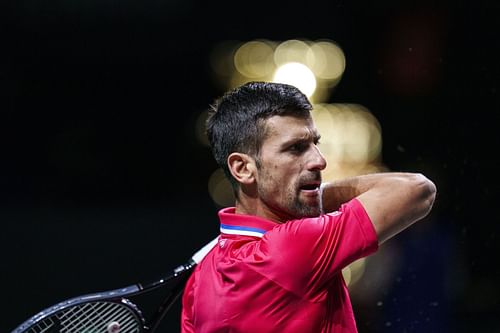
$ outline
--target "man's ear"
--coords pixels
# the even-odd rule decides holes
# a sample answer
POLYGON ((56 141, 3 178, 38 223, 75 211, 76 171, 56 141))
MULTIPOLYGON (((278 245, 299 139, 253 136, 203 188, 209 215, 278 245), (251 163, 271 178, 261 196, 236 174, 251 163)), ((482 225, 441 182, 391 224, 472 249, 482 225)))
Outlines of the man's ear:
POLYGON ((247 154, 239 153, 236 152, 229 155, 227 161, 229 169, 232 175, 239 183, 248 185, 254 182, 256 173, 256 167, 255 160, 247 154))

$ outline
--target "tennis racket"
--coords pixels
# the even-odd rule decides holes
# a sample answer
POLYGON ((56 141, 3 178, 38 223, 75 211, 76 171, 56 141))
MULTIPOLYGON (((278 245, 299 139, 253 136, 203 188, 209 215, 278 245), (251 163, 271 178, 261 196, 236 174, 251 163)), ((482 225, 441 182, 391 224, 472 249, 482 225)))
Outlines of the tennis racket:
POLYGON ((172 270, 168 275, 158 280, 146 283, 139 283, 118 289, 83 295, 65 300, 43 310, 30 318, 14 329, 11 333, 131 333, 154 332, 164 316, 182 293, 185 283, 193 269, 217 243, 217 237, 200 249, 185 263, 172 270), (168 287, 169 293, 150 318, 146 320, 140 308, 126 297, 133 296, 155 290, 160 287, 168 287))

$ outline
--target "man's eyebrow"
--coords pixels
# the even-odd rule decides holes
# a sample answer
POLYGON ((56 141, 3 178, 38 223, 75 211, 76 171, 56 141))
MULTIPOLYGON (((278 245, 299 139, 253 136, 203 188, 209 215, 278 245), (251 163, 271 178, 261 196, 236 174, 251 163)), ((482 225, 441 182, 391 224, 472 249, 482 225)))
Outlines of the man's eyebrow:
POLYGON ((318 142, 319 141, 321 137, 320 133, 316 130, 314 130, 310 132, 310 135, 315 142, 318 142))
POLYGON ((307 142, 311 140, 316 143, 320 140, 321 136, 317 131, 313 131, 308 133, 304 135, 296 136, 291 137, 285 140, 281 145, 284 146, 302 142, 307 142))

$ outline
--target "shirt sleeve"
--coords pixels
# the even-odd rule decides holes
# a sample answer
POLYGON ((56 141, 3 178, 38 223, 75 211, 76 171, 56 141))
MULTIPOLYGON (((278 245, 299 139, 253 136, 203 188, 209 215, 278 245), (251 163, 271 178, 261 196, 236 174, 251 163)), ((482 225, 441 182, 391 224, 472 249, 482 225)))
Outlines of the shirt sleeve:
POLYGON ((257 242, 252 262, 247 263, 254 269, 289 291, 311 298, 318 297, 318 291, 324 291, 336 274, 340 273, 342 269, 357 259, 367 256, 378 249, 378 242, 374 227, 362 205, 356 198, 340 207, 339 211, 323 215, 316 218, 308 218, 290 221, 275 228, 265 234, 261 241, 257 242))

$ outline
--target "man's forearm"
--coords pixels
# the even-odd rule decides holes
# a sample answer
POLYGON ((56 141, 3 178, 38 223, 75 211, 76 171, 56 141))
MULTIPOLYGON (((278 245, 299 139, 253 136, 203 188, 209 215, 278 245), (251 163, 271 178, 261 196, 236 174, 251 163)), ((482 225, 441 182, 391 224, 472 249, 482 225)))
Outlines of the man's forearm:
POLYGON ((374 187, 381 181, 386 182, 396 178, 409 177, 414 174, 409 173, 393 172, 386 172, 382 173, 376 173, 352 177, 322 184, 322 198, 323 210, 325 213, 337 210, 343 203, 347 202, 374 187))
POLYGON ((363 206, 375 228, 380 244, 427 215, 433 206, 437 191, 435 184, 421 173, 392 173, 388 172, 364 175, 334 182, 323 185, 323 209, 325 213, 337 210, 341 204, 357 197, 363 206))

